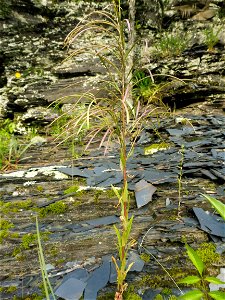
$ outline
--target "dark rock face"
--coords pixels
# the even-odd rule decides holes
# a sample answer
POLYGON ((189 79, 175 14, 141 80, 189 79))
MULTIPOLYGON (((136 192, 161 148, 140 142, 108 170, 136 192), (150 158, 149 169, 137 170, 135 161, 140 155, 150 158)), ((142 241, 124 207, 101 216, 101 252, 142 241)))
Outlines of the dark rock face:
POLYGON ((0 80, 1 94, 5 101, 0 100, 0 115, 4 117, 19 112, 26 112, 28 108, 39 106, 46 106, 50 103, 47 98, 39 91, 47 88, 58 79, 54 71, 54 67, 65 58, 67 52, 63 48, 63 41, 67 33, 74 27, 77 22, 77 17, 81 12, 78 5, 74 5, 65 1, 62 3, 54 4, 50 1, 30 1, 9 1, 5 5, 4 15, 2 11, 0 22, 1 44, 0 80), (5 110, 2 109, 4 103, 5 110))
MULTIPOLYGON (((96 60, 85 54, 78 59, 74 58, 67 62, 63 62, 68 52, 63 46, 64 39, 77 23, 81 16, 95 9, 103 9, 109 2, 97 1, 62 1, 32 0, 4 1, 0 9, 0 27, 1 41, 0 64, 0 118, 17 116, 20 120, 23 113, 22 121, 32 123, 32 117, 27 114, 29 108, 46 107, 52 102, 62 97, 66 97, 63 102, 74 102, 74 97, 68 97, 72 94, 79 94, 89 89, 96 95, 102 96, 100 90, 106 74, 104 67, 96 60)), ((165 89, 161 90, 162 99, 172 107, 181 107, 194 102, 214 99, 219 107, 224 105, 225 91, 224 74, 225 70, 224 57, 225 34, 223 24, 224 20, 222 12, 223 1, 209 1, 209 6, 203 0, 193 5, 194 13, 189 13, 190 1, 169 1, 165 3, 158 0, 151 1, 138 0, 136 17, 140 35, 137 53, 141 53, 139 67, 150 69, 152 74, 165 74, 159 81, 170 82, 165 89), (196 14, 204 12, 209 8, 217 11, 210 21, 193 18, 196 14), (165 27, 168 31, 164 36, 165 40, 160 30, 165 27), (146 42, 150 47, 141 46, 146 42), (179 79, 174 81, 171 76, 177 77, 179 79), (214 43, 209 43, 216 39, 214 43)), ((77 42, 73 47, 85 47, 85 43, 93 43, 97 40, 102 39, 103 43, 110 43, 110 37, 92 34, 77 42)), ((40 124, 47 124, 40 119, 40 124)))

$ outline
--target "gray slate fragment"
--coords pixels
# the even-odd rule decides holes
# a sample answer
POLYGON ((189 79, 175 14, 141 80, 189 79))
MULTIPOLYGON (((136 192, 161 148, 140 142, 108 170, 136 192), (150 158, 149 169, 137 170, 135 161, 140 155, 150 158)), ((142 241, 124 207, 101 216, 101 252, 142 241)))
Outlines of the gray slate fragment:
POLYGON ((132 263, 133 263, 132 268, 131 266, 130 271, 134 271, 141 272, 144 266, 144 261, 140 258, 139 254, 135 251, 130 251, 128 256, 127 265, 128 266, 132 263))
POLYGON ((110 262, 106 261, 104 261, 102 265, 98 268, 94 270, 90 278, 87 283, 87 285, 84 292, 84 300, 94 300, 98 297, 97 296, 98 291, 104 287, 106 287, 105 286, 109 280, 110 272, 110 262))
POLYGON ((172 136, 181 137, 179 136, 189 135, 193 133, 194 133, 194 129, 193 128, 188 126, 185 126, 181 129, 173 129, 175 128, 170 129, 166 129, 167 132, 172 136))
POLYGON ((207 177, 212 180, 217 180, 217 177, 213 175, 210 171, 205 169, 201 169, 201 173, 207 177))
POLYGON ((95 171, 93 172, 97 175, 101 175, 103 171, 105 171, 106 168, 102 166, 96 166, 93 171, 95 171))
POLYGON ((194 148, 198 146, 204 146, 209 145, 212 143, 208 140, 195 140, 197 141, 189 142, 184 142, 184 147, 187 148, 194 148))
POLYGON ((79 300, 83 293, 85 286, 86 288, 87 283, 75 278, 72 278, 72 277, 67 280, 55 291, 55 295, 62 298, 66 300, 79 300))
POLYGON ((166 172, 159 170, 144 170, 143 173, 143 178, 146 180, 151 182, 155 184, 165 183, 176 182, 177 180, 177 175, 171 172, 166 172))
POLYGON ((62 167, 64 168, 59 168, 58 171, 70 176, 75 176, 88 178, 89 177, 93 174, 93 171, 87 169, 81 170, 79 168, 75 167, 71 168, 72 167, 62 167))
POLYGON ((67 281, 70 278, 75 278, 80 280, 84 282, 88 282, 87 281, 90 275, 89 274, 87 270, 83 268, 78 268, 73 271, 66 274, 63 279, 63 282, 67 281))
POLYGON ((224 253, 225 253, 225 244, 223 243, 219 244, 219 242, 216 246, 216 253, 219 253, 220 255, 224 253))
POLYGON ((116 223, 120 221, 119 218, 120 217, 112 216, 105 216, 107 217, 103 217, 90 220, 86 221, 89 225, 95 226, 95 227, 103 225, 110 225, 116 223))
POLYGON ((204 167, 215 167, 216 163, 215 165, 215 162, 205 161, 201 161, 203 162, 194 162, 184 163, 183 167, 185 168, 189 168, 204 167))
POLYGON ((220 171, 213 169, 211 169, 211 172, 219 178, 225 181, 225 174, 222 173, 222 170, 218 170, 220 171))
POLYGON ((193 208, 193 210, 196 216, 199 221, 202 230, 203 230, 210 234, 221 237, 225 238, 225 222, 219 222, 217 217, 213 215, 209 214, 206 213, 203 209, 199 208, 195 207, 197 208, 193 208))
POLYGON ((146 181, 147 180, 142 179, 142 180, 135 184, 135 196, 138 209, 139 208, 147 204, 151 201, 152 201, 152 196, 156 190, 157 188, 151 184, 146 181))
MULTIPOLYGON (((111 262, 111 267, 109 281, 111 283, 116 283, 117 281, 117 273, 116 268, 114 262, 111 262)), ((117 261, 118 266, 119 265, 119 261, 117 261)))
POLYGON ((186 226, 195 227, 198 225, 198 221, 192 218, 188 217, 184 217, 183 219, 182 217, 182 220, 185 224, 186 226))
POLYGON ((154 300, 157 295, 160 294, 161 290, 161 289, 154 290, 150 289, 149 289, 145 291, 143 296, 142 297, 143 300, 154 300))
POLYGON ((108 187, 116 184, 121 183, 122 179, 123 179, 122 176, 121 172, 111 171, 109 172, 105 172, 101 174, 103 175, 98 176, 94 176, 87 179, 87 185, 91 186, 108 187))
POLYGON ((217 194, 223 196, 225 196, 225 186, 223 185, 224 186, 219 186, 217 189, 217 194))
POLYGON ((180 137, 181 136, 184 134, 183 130, 177 129, 166 129, 168 133, 172 136, 180 137))

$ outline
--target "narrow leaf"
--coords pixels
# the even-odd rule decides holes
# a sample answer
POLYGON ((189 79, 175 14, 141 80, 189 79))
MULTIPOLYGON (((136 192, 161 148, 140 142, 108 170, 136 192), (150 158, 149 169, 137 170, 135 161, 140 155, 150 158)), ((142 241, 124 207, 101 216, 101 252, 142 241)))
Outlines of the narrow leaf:
POLYGON ((187 293, 183 295, 178 297, 179 300, 201 300, 203 295, 203 293, 199 290, 192 290, 194 291, 187 292, 187 293))
POLYGON ((128 273, 132 266, 133 266, 134 262, 131 262, 127 267, 126 269, 126 273, 128 273))
POLYGON ((187 253, 194 266, 195 266, 201 276, 202 276, 202 275, 204 268, 204 264, 201 259, 195 251, 195 250, 191 248, 187 243, 185 246, 187 250, 187 253))
POLYGON ((51 293, 51 297, 52 295, 53 300, 56 300, 51 284, 49 280, 48 275, 44 258, 43 251, 41 243, 40 231, 39 230, 38 218, 36 216, 36 227, 37 235, 38 249, 38 253, 40 265, 42 276, 45 291, 45 295, 47 299, 48 300, 50 300, 49 292, 48 291, 48 287, 51 293))
POLYGON ((200 281, 200 278, 197 276, 188 276, 178 281, 178 283, 192 284, 196 283, 200 281))
POLYGON ((119 254, 121 259, 122 253, 121 251, 122 247, 122 238, 120 233, 117 227, 115 225, 113 226, 117 236, 118 246, 119 254))
POLYGON ((225 284, 225 282, 221 281, 219 278, 213 277, 205 277, 204 279, 209 282, 211 283, 218 284, 225 284))
POLYGON ((225 292, 219 291, 213 291, 208 293, 213 299, 218 300, 224 300, 225 298, 225 292))
POLYGON ((224 220, 225 220, 225 204, 224 204, 220 201, 210 196, 203 194, 202 194, 211 204, 214 207, 224 220))
POLYGON ((118 189, 116 189, 112 184, 111 187, 113 191, 117 197, 120 203, 121 195, 119 193, 118 189))

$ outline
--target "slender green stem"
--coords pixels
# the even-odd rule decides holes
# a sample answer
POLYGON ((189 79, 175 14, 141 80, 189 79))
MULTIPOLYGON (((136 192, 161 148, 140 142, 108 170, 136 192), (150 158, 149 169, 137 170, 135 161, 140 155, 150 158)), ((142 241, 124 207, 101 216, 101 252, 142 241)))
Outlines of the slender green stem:
POLYGON ((181 159, 179 164, 180 172, 179 170, 178 181, 178 206, 177 211, 178 217, 180 217, 181 207, 181 200, 182 194, 181 196, 182 190, 182 181, 183 171, 184 155, 184 145, 182 145, 180 153, 181 153, 181 159))

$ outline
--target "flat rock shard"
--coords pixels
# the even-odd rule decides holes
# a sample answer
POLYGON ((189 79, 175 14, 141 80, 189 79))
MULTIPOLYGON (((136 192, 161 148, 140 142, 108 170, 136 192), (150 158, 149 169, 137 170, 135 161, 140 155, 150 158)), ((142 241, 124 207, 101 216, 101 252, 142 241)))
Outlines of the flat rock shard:
POLYGON ((197 208, 193 208, 193 210, 200 224, 201 229, 205 231, 210 234, 223 238, 225 238, 225 222, 221 221, 222 222, 218 221, 219 217, 218 218, 215 216, 211 214, 205 212, 202 208, 199 208, 195 207, 197 208))
POLYGON ((57 296, 66 300, 79 300, 83 293, 85 286, 86 288, 87 283, 75 278, 70 278, 64 282, 55 292, 55 293, 57 296))
POLYGON ((152 196, 156 190, 157 188, 151 184, 146 181, 146 180, 143 179, 141 180, 135 184, 135 194, 137 206, 139 208, 147 204, 151 201, 152 201, 152 196))

